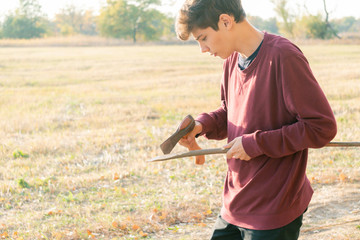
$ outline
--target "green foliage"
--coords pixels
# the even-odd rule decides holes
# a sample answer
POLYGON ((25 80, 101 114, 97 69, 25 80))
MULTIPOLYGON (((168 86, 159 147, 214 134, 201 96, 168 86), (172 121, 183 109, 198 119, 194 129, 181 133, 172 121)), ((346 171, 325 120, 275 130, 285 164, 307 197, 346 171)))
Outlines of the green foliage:
POLYGON ((279 32, 279 31, 275 17, 265 20, 260 17, 256 16, 247 16, 247 17, 252 24, 258 29, 260 30, 264 30, 271 33, 278 34, 279 32))
MULTIPOLYGON (((329 15, 326 9, 325 0, 324 3, 324 10, 327 17, 323 17, 321 14, 313 15, 308 13, 303 15, 300 8, 297 14, 292 14, 292 9, 288 7, 289 0, 271 0, 274 5, 274 9, 280 19, 278 22, 279 29, 281 33, 288 37, 307 38, 328 39, 334 37, 340 38, 337 33, 336 27, 334 27, 334 22, 332 25, 329 21, 329 15)), ((355 19, 347 19, 344 24, 352 25, 355 19), (346 22, 349 21, 350 23, 346 22)), ((305 12, 308 12, 306 6, 304 6, 305 12)))
POLYGON ((38 24, 25 16, 18 15, 18 16, 14 15, 11 15, 7 16, 4 22, 3 29, 3 36, 6 38, 15 38, 28 39, 38 37, 39 37, 46 31, 42 28, 38 27, 38 24))
POLYGON ((360 32, 360 19, 356 19, 355 17, 351 16, 349 17, 344 17, 340 19, 337 19, 331 22, 334 27, 339 32, 360 32))
POLYGON ((4 38, 14 38, 27 39, 41 37, 46 31, 46 21, 41 15, 41 7, 36 0, 19 0, 20 5, 18 9, 13 13, 6 16, 3 25, 2 34, 4 38))
POLYGON ((287 5, 288 4, 288 0, 271 0, 275 7, 274 9, 282 21, 280 22, 278 22, 278 26, 281 33, 288 36, 293 36, 293 31, 295 19, 295 17, 291 12, 287 5))
POLYGON ((24 153, 20 150, 18 150, 14 152, 13 155, 14 159, 21 158, 29 158, 29 154, 25 153, 24 153))
POLYGON ((317 15, 310 15, 305 17, 305 21, 307 32, 306 30, 307 37, 313 38, 326 39, 330 37, 331 35, 329 31, 328 32, 328 27, 325 21, 323 20, 321 15, 319 14, 317 15))
POLYGON ((96 35, 97 33, 96 29, 95 18, 92 11, 89 10, 85 11, 77 8, 73 5, 69 5, 64 8, 56 15, 55 20, 56 27, 58 32, 65 36, 70 35, 78 34, 89 35, 96 35))
POLYGON ((296 20, 296 23, 293 32, 294 36, 300 38, 312 38, 325 39, 330 37, 331 35, 328 29, 327 25, 325 21, 323 21, 322 17, 319 13, 318 15, 306 15, 296 20))
POLYGON ((19 4, 20 4, 19 8, 17 9, 17 13, 20 15, 26 16, 30 19, 35 19, 41 16, 41 6, 38 2, 38 0, 19 0, 19 4))
POLYGON ((168 25, 167 17, 164 14, 157 10, 152 8, 153 5, 160 5, 160 0, 138 0, 134 1, 122 0, 107 0, 107 6, 101 10, 98 23, 100 32, 103 36, 125 39, 132 39, 135 43, 138 39, 147 40, 158 40, 163 34, 164 30, 168 25))
POLYGON ((293 36, 300 38, 304 38, 325 39, 330 39, 336 34, 326 22, 321 14, 317 14, 319 15, 309 15, 301 16, 303 17, 297 19, 296 22, 293 32, 293 36))
MULTIPOLYGON (((79 201, 79 199, 75 197, 71 191, 69 191, 67 195, 62 195, 62 197, 63 201, 68 203, 73 202, 79 201)), ((83 193, 80 194, 83 195, 83 193)))
POLYGON ((20 188, 30 188, 30 185, 22 178, 20 179, 18 179, 17 183, 20 188))

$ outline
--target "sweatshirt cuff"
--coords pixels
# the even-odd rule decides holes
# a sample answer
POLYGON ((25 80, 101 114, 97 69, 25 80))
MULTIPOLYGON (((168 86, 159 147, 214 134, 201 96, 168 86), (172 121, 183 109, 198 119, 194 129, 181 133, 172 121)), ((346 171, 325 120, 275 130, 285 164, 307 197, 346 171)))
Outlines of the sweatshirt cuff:
POLYGON ((207 132, 207 128, 209 127, 207 127, 211 122, 212 119, 207 115, 205 114, 201 114, 195 118, 195 121, 200 122, 202 126, 202 132, 199 133, 198 136, 201 136, 206 134, 207 132))
POLYGON ((242 137, 242 141, 243 147, 246 153, 252 158, 254 158, 264 154, 260 148, 259 147, 256 140, 256 135, 260 132, 258 131, 255 132, 251 134, 244 134, 242 137))

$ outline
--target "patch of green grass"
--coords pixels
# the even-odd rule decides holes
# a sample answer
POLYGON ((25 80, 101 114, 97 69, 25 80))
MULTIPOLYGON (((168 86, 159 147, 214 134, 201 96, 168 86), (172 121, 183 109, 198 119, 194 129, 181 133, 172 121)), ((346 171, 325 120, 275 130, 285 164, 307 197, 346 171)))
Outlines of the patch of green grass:
POLYGON ((23 158, 29 158, 29 154, 25 153, 20 150, 15 150, 17 151, 13 152, 13 157, 14 159, 23 158))
POLYGON ((20 188, 30 188, 31 187, 27 181, 26 181, 22 178, 21 178, 17 180, 17 183, 20 188))

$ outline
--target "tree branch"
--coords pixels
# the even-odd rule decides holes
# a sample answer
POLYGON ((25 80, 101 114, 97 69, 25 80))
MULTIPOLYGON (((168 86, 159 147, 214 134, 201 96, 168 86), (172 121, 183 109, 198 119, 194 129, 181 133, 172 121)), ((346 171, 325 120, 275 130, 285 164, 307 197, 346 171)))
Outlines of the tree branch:
POLYGON ((326 26, 329 30, 330 28, 331 33, 336 37, 339 39, 341 39, 341 38, 337 33, 335 29, 333 29, 333 28, 329 22, 329 12, 327 11, 326 0, 323 0, 324 9, 326 16, 325 20, 326 24, 326 26))

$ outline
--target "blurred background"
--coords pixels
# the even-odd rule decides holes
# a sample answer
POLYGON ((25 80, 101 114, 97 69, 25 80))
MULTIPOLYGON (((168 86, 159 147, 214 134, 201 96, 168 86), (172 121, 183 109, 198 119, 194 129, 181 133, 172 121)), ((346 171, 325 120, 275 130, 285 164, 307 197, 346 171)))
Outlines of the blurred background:
MULTIPOLYGON (((64 1, 46 0, 15 0, 9 1, 1 0, 0 7, 0 38, 7 39, 23 39, 77 36, 81 35, 92 37, 96 36, 110 38, 120 39, 132 42, 163 41, 174 40, 174 18, 183 1, 139 0, 68 0, 64 1)), ((314 1, 292 0, 243 0, 243 5, 251 22, 259 29, 293 38, 310 39, 353 38, 359 38, 360 24, 360 3, 355 0, 318 0, 314 1)))

